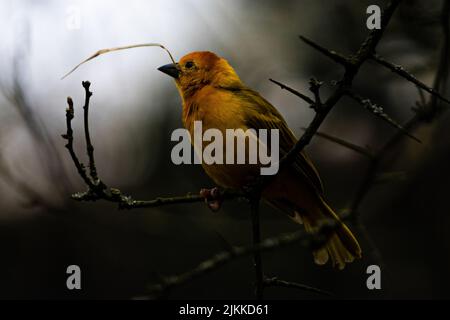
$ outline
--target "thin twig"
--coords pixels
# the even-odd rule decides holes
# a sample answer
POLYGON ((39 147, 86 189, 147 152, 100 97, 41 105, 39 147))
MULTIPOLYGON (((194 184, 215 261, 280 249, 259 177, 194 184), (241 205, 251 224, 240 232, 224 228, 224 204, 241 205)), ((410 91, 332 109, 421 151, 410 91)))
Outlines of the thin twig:
POLYGON ((94 191, 96 189, 91 189, 85 192, 74 193, 71 198, 78 201, 91 201, 104 200, 118 204, 118 209, 127 209, 146 208, 157 207, 171 204, 190 203, 205 201, 205 198, 199 195, 192 194, 188 194, 184 196, 166 197, 160 197, 150 200, 134 200, 132 197, 122 194, 120 190, 115 188, 110 188, 110 192, 94 191))
POLYGON ((95 161, 94 158, 94 148, 91 141, 90 137, 89 122, 89 113, 90 97, 92 96, 92 92, 89 90, 90 86, 90 81, 82 81, 82 85, 85 90, 85 103, 83 107, 84 111, 84 126, 87 154, 89 159, 89 163, 90 175, 94 183, 96 183, 98 179, 95 161))
POLYGON ((350 90, 348 90, 346 94, 361 105, 367 110, 373 114, 387 122, 391 126, 399 130, 407 136, 417 142, 421 143, 421 141, 406 130, 399 123, 394 120, 384 111, 383 107, 380 106, 371 102, 371 100, 363 97, 356 93, 350 90))
POLYGON ((413 83, 417 86, 431 94, 441 100, 449 104, 450 104, 450 100, 444 97, 437 91, 433 88, 429 87, 423 83, 410 73, 401 66, 392 63, 386 60, 378 54, 372 54, 371 59, 375 61, 381 65, 387 68, 398 75, 409 81, 413 83))
POLYGON ((71 97, 68 97, 67 100, 68 106, 66 110, 66 127, 67 129, 66 134, 63 134, 62 137, 67 140, 67 144, 65 146, 68 150, 70 155, 79 174, 89 188, 93 188, 94 186, 92 182, 86 173, 85 167, 79 160, 73 148, 73 142, 74 138, 73 135, 73 131, 71 123, 74 117, 74 112, 73 101, 71 97))
POLYGON ((284 281, 286 280, 281 280, 276 277, 272 277, 274 278, 265 278, 264 281, 264 286, 267 287, 282 287, 300 289, 306 291, 312 292, 323 295, 328 296, 333 296, 333 294, 327 291, 310 286, 294 282, 284 281))
POLYGON ((352 60, 346 57, 341 54, 334 51, 328 49, 305 37, 301 35, 298 37, 307 44, 309 45, 323 54, 335 62, 347 68, 348 67, 352 65, 352 60))
MULTIPOLYGON (((268 238, 255 245, 235 247, 227 251, 223 251, 200 263, 194 268, 186 272, 174 276, 163 277, 161 283, 149 286, 149 295, 155 299, 169 290, 183 285, 192 280, 216 270, 230 262, 238 258, 254 254, 256 252, 265 252, 295 244, 300 244, 308 248, 317 248, 322 246, 327 242, 329 237, 340 225, 338 222, 330 220, 323 220, 315 233, 311 233, 301 230, 295 232, 283 234, 275 237, 268 238)), ((321 291, 319 288, 315 290, 321 291)))
MULTIPOLYGON (((356 152, 369 158, 373 158, 375 156, 371 150, 369 148, 360 146, 342 139, 319 131, 315 132, 316 136, 317 136, 325 139, 342 146, 356 152)), ((306 128, 302 128, 302 130, 306 130, 306 128)))
POLYGON ((312 106, 315 105, 315 101, 309 97, 290 87, 284 84, 273 79, 270 79, 268 80, 278 85, 282 89, 284 89, 297 96, 305 101, 312 106))

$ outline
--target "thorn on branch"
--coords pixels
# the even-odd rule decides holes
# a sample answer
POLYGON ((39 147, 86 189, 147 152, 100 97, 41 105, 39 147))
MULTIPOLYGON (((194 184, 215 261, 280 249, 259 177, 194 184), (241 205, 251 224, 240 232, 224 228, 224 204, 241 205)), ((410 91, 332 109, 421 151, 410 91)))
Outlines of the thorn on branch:
POLYGON ((272 79, 270 79, 268 80, 278 85, 282 89, 284 89, 295 95, 300 98, 307 102, 307 103, 311 105, 312 108, 314 108, 315 102, 314 100, 307 96, 301 93, 296 90, 291 88, 284 84, 272 79))
POLYGON ((394 64, 386 60, 377 54, 373 54, 371 57, 372 60, 387 68, 401 77, 414 84, 418 87, 434 96, 443 101, 450 104, 450 100, 444 97, 438 92, 434 89, 426 85, 402 67, 402 66, 394 64))
POLYGON ((299 38, 304 42, 318 51, 335 62, 345 67, 346 68, 350 68, 354 66, 352 59, 350 59, 341 54, 323 47, 315 42, 305 37, 300 35, 299 38))
POLYGON ((407 131, 404 127, 394 120, 384 111, 383 107, 379 106, 376 104, 372 103, 370 99, 364 98, 350 90, 345 91, 348 96, 357 102, 361 105, 367 110, 376 116, 382 119, 395 128, 399 130, 407 136, 412 139, 419 143, 423 143, 420 140, 407 131))
POLYGON ((314 108, 317 112, 321 107, 322 109, 322 103, 320 95, 320 88, 323 84, 323 82, 316 80, 318 79, 312 78, 311 78, 309 82, 310 86, 310 90, 314 95, 315 99, 314 108))
MULTIPOLYGON (((347 141, 337 137, 318 131, 317 130, 316 135, 320 137, 330 141, 344 147, 356 152, 369 158, 374 158, 375 156, 372 151, 367 147, 363 147, 347 141)), ((302 130, 306 130, 306 128, 302 128, 302 130)))
POLYGON ((264 281, 264 286, 267 287, 280 287, 293 288, 316 293, 322 295, 329 296, 333 296, 333 294, 327 291, 310 286, 303 284, 294 282, 290 282, 278 279, 277 277, 273 277, 271 278, 265 278, 264 281))

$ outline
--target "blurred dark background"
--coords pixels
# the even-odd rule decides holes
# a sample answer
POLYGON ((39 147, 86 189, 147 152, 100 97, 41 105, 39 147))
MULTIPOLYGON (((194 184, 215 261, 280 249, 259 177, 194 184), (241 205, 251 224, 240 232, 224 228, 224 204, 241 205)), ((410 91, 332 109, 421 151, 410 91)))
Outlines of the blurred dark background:
MULTIPOLYGON (((158 281, 158 276, 182 273, 229 245, 246 245, 252 240, 248 203, 230 201, 216 214, 202 204, 188 204, 120 212, 111 202, 79 203, 70 199, 70 193, 85 190, 60 137, 65 130, 66 96, 73 96, 76 105, 74 122, 76 147, 85 162, 81 120, 83 96, 82 80, 92 81, 91 124, 99 174, 106 183, 140 199, 183 194, 214 186, 200 166, 174 166, 170 160, 171 132, 182 125, 180 99, 172 81, 155 69, 169 60, 164 52, 157 48, 140 49, 107 55, 91 62, 63 81, 59 77, 97 49, 143 42, 161 42, 171 49, 176 59, 193 50, 210 50, 228 59, 246 84, 258 91, 280 110, 296 134, 300 135, 314 115, 306 104, 268 81, 271 77, 308 94, 308 79, 314 77, 325 82, 323 94, 332 91, 332 81, 340 78, 342 69, 298 40, 300 34, 343 53, 354 53, 366 36, 366 7, 371 4, 385 5, 385 1, 328 0, 256 1, 70 1, 10 1, 0 3, 0 69, 0 299, 39 299, 56 298, 127 299, 144 295, 147 286, 158 281), (80 265, 82 272, 82 291, 66 289, 66 267, 72 264, 80 265)), ((341 271, 314 265, 311 253, 298 244, 263 254, 265 273, 331 291, 337 298, 376 299, 412 299, 448 298, 450 254, 448 194, 450 173, 449 114, 443 111, 449 106, 437 105, 439 112, 414 128, 413 134, 422 140, 422 145, 403 136, 382 162, 382 172, 396 172, 395 178, 373 186, 359 207, 361 225, 352 227, 362 243, 364 257, 341 271), (366 287, 366 267, 372 264, 381 265, 383 290, 369 291, 366 287)), ((378 49, 382 55, 412 71, 420 80, 431 86, 439 67, 443 36, 440 18, 443 1, 410 1, 402 2, 378 49)), ((355 152, 317 136, 306 149, 320 171, 330 203, 338 210, 348 209, 367 169, 368 160, 355 152)), ((421 98, 415 86, 373 63, 366 63, 355 81, 355 90, 383 107, 388 114, 402 124, 415 115, 411 109, 421 98)), ((193 299, 252 298, 254 274, 250 257, 245 257, 173 291, 169 298, 193 299)), ((349 99, 343 99, 326 120, 321 131, 376 150, 397 133, 394 129, 349 99)), ((263 205, 262 214, 262 231, 264 238, 299 228, 277 211, 263 205)), ((267 288, 265 296, 272 299, 324 298, 313 293, 284 288, 267 288)))

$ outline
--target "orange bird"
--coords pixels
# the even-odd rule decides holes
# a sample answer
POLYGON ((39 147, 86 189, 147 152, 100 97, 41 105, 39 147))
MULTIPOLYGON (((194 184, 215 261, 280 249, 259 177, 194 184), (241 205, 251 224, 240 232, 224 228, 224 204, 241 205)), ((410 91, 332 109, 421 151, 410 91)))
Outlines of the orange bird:
MULTIPOLYGON (((157 69, 174 78, 182 100, 183 111, 182 116, 183 124, 193 137, 194 131, 194 121, 202 121, 202 130, 213 128, 220 130, 225 137, 225 129, 279 129, 280 159, 294 146, 297 140, 279 112, 257 92, 245 86, 229 63, 212 52, 194 52, 184 56, 179 62, 162 66, 157 69)), ((322 265, 331 260, 333 266, 342 269, 356 258, 361 258, 361 248, 353 234, 324 200, 323 186, 317 171, 305 153, 300 152, 291 167, 282 170, 264 190, 262 196, 268 203, 284 212, 297 223, 303 224, 307 232, 314 232, 321 220, 328 219, 339 221, 339 226, 323 247, 313 252, 315 263, 322 265)), ((259 174, 260 165, 238 164, 207 164, 203 162, 202 166, 208 175, 221 187, 238 189, 244 186, 259 174)))

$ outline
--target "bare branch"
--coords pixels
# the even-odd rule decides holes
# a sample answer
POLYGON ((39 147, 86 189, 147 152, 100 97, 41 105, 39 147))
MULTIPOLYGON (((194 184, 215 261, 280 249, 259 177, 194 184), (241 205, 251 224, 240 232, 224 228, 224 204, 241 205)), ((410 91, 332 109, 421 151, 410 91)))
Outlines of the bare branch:
POLYGON ((381 65, 387 68, 398 75, 409 81, 413 83, 420 88, 424 90, 443 101, 450 104, 450 100, 444 97, 438 92, 434 89, 426 85, 420 81, 414 76, 403 68, 403 67, 392 63, 386 60, 377 54, 372 54, 371 59, 375 61, 381 65))
POLYGON ((67 144, 65 146, 68 150, 70 155, 79 174, 86 184, 91 188, 95 187, 92 182, 86 173, 85 167, 79 160, 73 148, 73 142, 74 138, 73 135, 73 131, 71 123, 74 117, 74 112, 73 101, 71 97, 67 98, 68 107, 66 110, 66 124, 67 130, 66 134, 63 134, 62 137, 67 140, 67 144))
POLYGON ((82 85, 85 90, 85 104, 83 108, 84 110, 84 122, 85 136, 87 153, 89 160, 89 164, 90 176, 95 184, 99 179, 98 178, 94 156, 94 148, 91 141, 90 137, 89 124, 89 111, 90 97, 92 96, 92 92, 89 90, 90 86, 90 81, 82 81, 82 85))
MULTIPOLYGON (((90 84, 88 81, 81 82, 85 90, 84 121, 84 126, 87 152, 89 160, 90 173, 91 177, 88 176, 85 166, 80 162, 73 148, 73 131, 71 123, 74 117, 74 112, 73 101, 69 96, 67 99, 68 107, 66 110, 66 122, 67 132, 61 136, 68 141, 66 147, 79 174, 89 189, 84 192, 79 192, 72 195, 72 199, 79 201, 90 201, 105 200, 110 202, 117 203, 119 209, 147 208, 173 204, 200 202, 208 200, 208 197, 200 194, 188 194, 184 196, 166 197, 159 197, 152 200, 134 200, 131 196, 125 195, 118 189, 111 188, 107 191, 107 186, 98 178, 94 156, 94 148, 90 139, 89 124, 89 112, 90 98, 93 94, 90 90, 90 84)), ((229 190, 220 190, 220 196, 226 199, 236 198, 244 195, 237 191, 229 190)))
MULTIPOLYGON (((375 156, 371 150, 369 148, 360 146, 357 145, 337 137, 318 131, 315 134, 320 137, 347 148, 351 150, 361 154, 369 158, 373 158, 375 156)), ((302 130, 306 130, 306 128, 302 128, 302 130)))
POLYGON ((272 79, 270 79, 268 80, 278 85, 282 89, 284 89, 295 95, 299 97, 308 103, 312 106, 316 105, 315 104, 315 101, 309 97, 301 93, 296 90, 291 88, 284 84, 272 79))
POLYGON ((316 80, 318 79, 312 78, 311 78, 309 82, 310 86, 310 90, 314 95, 316 108, 320 108, 322 105, 322 103, 320 95, 320 88, 323 84, 323 82, 316 80))
POLYGON ((152 298, 157 298, 171 289, 181 286, 190 281, 213 271, 238 258, 250 255, 256 252, 263 252, 272 250, 290 245, 297 244, 310 248, 317 248, 322 246, 327 242, 329 237, 340 225, 338 222, 330 220, 324 220, 314 234, 300 230, 295 232, 283 234, 279 236, 266 239, 256 245, 235 247, 231 250, 218 253, 206 260, 200 263, 194 268, 186 272, 176 275, 163 278, 161 283, 149 286, 149 293, 152 298))
POLYGON ((333 296, 333 294, 327 291, 299 283, 284 281, 286 280, 281 280, 276 277, 272 277, 274 278, 265 278, 264 281, 264 285, 267 287, 280 287, 293 288, 308 291, 327 296, 333 296))
POLYGON ((370 99, 364 98, 350 90, 348 90, 346 94, 361 105, 367 110, 373 114, 387 122, 390 125, 399 130, 407 136, 417 142, 421 143, 421 141, 403 128, 399 123, 394 120, 384 111, 383 107, 377 105, 372 103, 370 99))
POLYGON ((344 56, 343 55, 332 50, 327 49, 323 47, 315 42, 301 35, 298 37, 304 42, 315 49, 335 62, 346 67, 348 67, 352 65, 352 60, 344 56))
POLYGON ((144 208, 157 207, 172 204, 187 203, 200 202, 206 199, 200 195, 188 194, 184 196, 166 197, 159 197, 152 200, 136 200, 129 196, 125 195, 118 189, 114 188, 110 188, 110 192, 92 191, 96 188, 87 191, 73 194, 72 199, 79 201, 91 201, 104 200, 118 204, 118 209, 125 209, 144 208))

